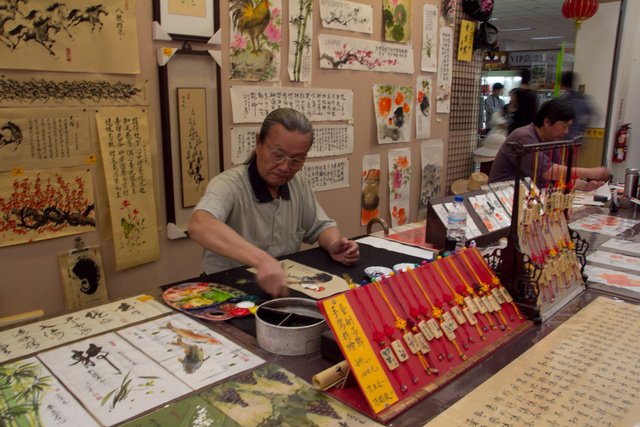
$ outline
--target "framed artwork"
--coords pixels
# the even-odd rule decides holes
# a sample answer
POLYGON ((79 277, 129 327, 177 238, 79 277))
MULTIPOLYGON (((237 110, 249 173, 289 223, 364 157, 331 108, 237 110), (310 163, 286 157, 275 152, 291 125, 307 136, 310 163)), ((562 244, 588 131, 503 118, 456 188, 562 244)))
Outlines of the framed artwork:
POLYGON ((194 0, 186 2, 179 0, 153 0, 154 39, 167 40, 178 40, 206 42, 213 37, 215 33, 219 28, 219 2, 215 1, 199 0, 194 0))
POLYGON ((220 125, 220 70, 210 51, 202 50, 192 50, 188 46, 181 49, 162 48, 158 53, 162 125, 163 159, 166 200, 166 213, 168 223, 173 224, 182 232, 186 230, 193 208, 203 195, 209 180, 222 170, 222 141, 220 125))

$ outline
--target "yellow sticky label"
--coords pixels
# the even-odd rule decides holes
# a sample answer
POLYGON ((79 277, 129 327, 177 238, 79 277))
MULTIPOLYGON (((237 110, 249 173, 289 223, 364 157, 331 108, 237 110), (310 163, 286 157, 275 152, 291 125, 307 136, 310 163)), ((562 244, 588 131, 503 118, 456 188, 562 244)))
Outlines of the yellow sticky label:
POLYGON ((146 302, 147 301, 155 299, 151 296, 149 295, 145 295, 138 298, 138 300, 142 302, 146 302))
POLYGON ((22 167, 15 167, 11 169, 11 172, 12 176, 19 176, 24 175, 24 168, 22 167))
POLYGON ((336 338, 340 343, 343 352, 348 361, 352 371, 357 378, 363 393, 374 413, 378 413, 399 400, 381 364, 345 296, 342 294, 322 301, 323 306, 336 338))
POLYGON ((171 56, 172 54, 172 49, 170 48, 163 48, 162 51, 164 56, 171 56))
POLYGON ((90 155, 88 156, 87 157, 87 164, 96 164, 97 162, 97 156, 95 155, 90 155))

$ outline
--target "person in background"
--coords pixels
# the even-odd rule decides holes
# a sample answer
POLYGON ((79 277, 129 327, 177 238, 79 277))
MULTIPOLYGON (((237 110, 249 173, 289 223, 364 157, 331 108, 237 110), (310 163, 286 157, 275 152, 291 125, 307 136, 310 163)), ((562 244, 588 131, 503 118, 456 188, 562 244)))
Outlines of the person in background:
MULTIPOLYGON (((489 176, 489 183, 507 181, 515 179, 516 163, 516 158, 507 145, 510 141, 519 142, 525 145, 564 140, 575 116, 574 107, 567 100, 553 99, 543 104, 531 124, 521 127, 510 133, 496 155, 489 176)), ((529 153, 523 156, 520 166, 522 177, 528 176, 535 180, 536 184, 541 188, 545 186, 547 182, 566 175, 567 167, 553 162, 543 150, 537 153, 538 158, 535 162, 535 153, 529 153)), ((611 173, 607 168, 602 167, 586 168, 580 167, 572 168, 572 172, 578 177, 575 188, 578 190, 591 191, 601 186, 610 178, 611 173), (592 180, 587 182, 586 178, 592 180)))
POLYGON ((531 123, 536 115, 537 109, 537 95, 536 91, 530 88, 531 73, 529 69, 523 69, 521 72, 521 86, 513 91, 512 99, 515 98, 514 109, 512 119, 509 126, 509 133, 520 127, 525 126, 531 123))
POLYGON ((208 274, 243 265, 257 268, 256 279, 259 285, 274 298, 288 295, 287 274, 275 257, 286 255, 299 251, 302 242, 310 244, 317 242, 336 261, 348 265, 354 264, 359 258, 359 249, 356 243, 341 236, 335 222, 328 217, 318 203, 310 186, 298 172, 304 164, 309 150, 313 142, 313 130, 310 122, 301 112, 287 108, 279 108, 267 115, 256 138, 255 150, 244 165, 223 172, 211 180, 203 197, 194 210, 188 226, 188 232, 192 239, 204 248, 203 259, 204 272, 208 274))
POLYGON ((503 109, 505 105, 504 101, 499 97, 503 94, 504 85, 498 82, 493 85, 492 89, 492 93, 485 99, 485 111, 486 133, 488 134, 492 127, 492 120, 495 113, 501 114, 503 109))
POLYGON ((571 71, 562 72, 561 79, 561 90, 566 91, 562 97, 573 105, 576 115, 567 135, 566 139, 572 139, 579 136, 583 136, 584 132, 589 126, 594 115, 592 106, 585 95, 575 90, 574 83, 578 76, 571 71))

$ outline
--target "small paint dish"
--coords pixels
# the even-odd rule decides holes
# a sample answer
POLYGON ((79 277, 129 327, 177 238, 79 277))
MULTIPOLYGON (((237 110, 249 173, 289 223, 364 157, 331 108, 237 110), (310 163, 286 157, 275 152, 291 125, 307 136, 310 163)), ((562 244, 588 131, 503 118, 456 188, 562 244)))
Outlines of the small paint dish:
POLYGON ((365 274, 371 279, 380 277, 384 275, 386 276, 390 275, 393 271, 392 269, 386 267, 378 266, 371 266, 364 269, 365 274))
POLYGON ((249 309, 255 306, 256 305, 254 302, 250 301, 243 301, 236 303, 236 307, 239 308, 245 309, 249 309))
POLYGON ((397 274, 401 272, 402 271, 406 271, 408 268, 413 269, 415 268, 415 264, 413 263, 400 263, 393 266, 393 271, 397 274))

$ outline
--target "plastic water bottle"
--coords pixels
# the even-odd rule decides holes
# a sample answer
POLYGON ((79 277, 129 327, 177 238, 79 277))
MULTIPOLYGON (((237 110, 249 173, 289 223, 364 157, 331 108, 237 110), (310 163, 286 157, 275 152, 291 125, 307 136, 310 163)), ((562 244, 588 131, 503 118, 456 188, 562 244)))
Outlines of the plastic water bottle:
POLYGON ((461 249, 465 244, 465 240, 467 216, 467 212, 463 202, 464 198, 461 196, 454 196, 454 203, 452 208, 448 213, 447 233, 447 237, 451 238, 456 240, 456 249, 461 249))

